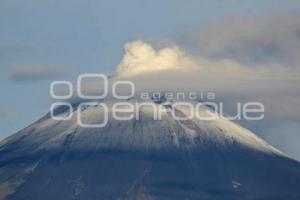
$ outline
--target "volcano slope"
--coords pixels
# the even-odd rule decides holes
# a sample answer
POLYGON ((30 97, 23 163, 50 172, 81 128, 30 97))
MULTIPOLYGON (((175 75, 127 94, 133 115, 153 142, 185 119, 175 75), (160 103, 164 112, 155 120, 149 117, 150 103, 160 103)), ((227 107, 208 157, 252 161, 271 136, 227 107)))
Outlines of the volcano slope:
MULTIPOLYGON (((80 113, 85 123, 95 123, 103 121, 103 111, 96 106, 88 106, 79 109, 78 105, 73 105, 73 116, 70 120, 62 121, 53 120, 48 114, 36 122, 1 142, 0 149, 0 200, 7 200, 110 200, 183 200, 187 199, 192 200, 233 200, 237 199, 250 200, 262 199, 267 200, 300 199, 300 164, 266 143, 251 132, 230 121, 221 118, 209 121, 200 120, 193 118, 186 120, 177 120, 169 113, 175 108, 162 106, 152 102, 148 102, 158 108, 161 115, 161 120, 154 120, 152 115, 151 108, 144 107, 139 110, 139 119, 121 121, 112 119, 110 106, 108 125, 102 128, 86 128, 78 126, 76 114, 80 113)), ((190 111, 183 107, 177 107, 173 112, 180 116, 188 116, 190 111)), ((66 111, 63 107, 55 109, 55 115, 64 115, 66 111)), ((200 113, 207 114, 207 108, 201 108, 200 113)), ((127 102, 136 102, 133 98, 127 102)))

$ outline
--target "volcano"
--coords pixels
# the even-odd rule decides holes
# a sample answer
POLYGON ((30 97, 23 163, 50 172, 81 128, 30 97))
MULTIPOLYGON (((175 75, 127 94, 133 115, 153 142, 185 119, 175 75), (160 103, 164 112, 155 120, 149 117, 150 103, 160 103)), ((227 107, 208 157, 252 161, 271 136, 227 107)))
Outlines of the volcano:
MULTIPOLYGON (((231 121, 221 118, 209 121, 204 121, 193 118, 186 120, 177 120, 168 112, 174 108, 169 105, 159 106, 161 102, 149 100, 147 103, 157 106, 161 115, 161 120, 153 120, 151 109, 144 107, 139 110, 139 120, 118 121, 111 117, 111 110, 112 100, 105 100, 108 106, 109 118, 106 126, 99 128, 88 128, 79 126, 76 119, 77 114, 80 113, 85 123, 95 123, 103 121, 102 111, 96 106, 79 107, 78 104, 73 104, 73 115, 71 119, 63 121, 53 120, 49 113, 28 127, 2 141, 0 148, 0 200, 7 200, 136 200, 232 200, 236 199, 251 200, 261 199, 265 200, 300 199, 300 163, 290 158, 264 141, 248 130, 231 121)), ((186 108, 178 106, 174 112, 179 116, 188 116, 190 112, 186 108)), ((63 107, 58 107, 55 111, 56 116, 64 116, 68 110, 63 107)), ((125 101, 135 103, 140 101, 132 98, 125 101)), ((205 113, 209 108, 203 107, 199 112, 205 113)))

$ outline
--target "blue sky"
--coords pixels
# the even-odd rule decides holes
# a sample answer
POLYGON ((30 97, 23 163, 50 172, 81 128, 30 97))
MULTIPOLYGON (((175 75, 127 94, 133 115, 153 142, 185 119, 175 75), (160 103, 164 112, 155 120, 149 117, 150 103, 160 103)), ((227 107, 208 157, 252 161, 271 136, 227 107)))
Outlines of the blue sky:
POLYGON ((52 80, 63 79, 74 80, 77 74, 94 72, 110 74, 114 72, 117 64, 122 60, 124 44, 132 40, 141 39, 156 43, 160 41, 175 42, 187 47, 189 44, 185 42, 190 33, 213 22, 218 21, 230 16, 253 17, 275 13, 283 13, 300 12, 300 2, 295 0, 286 1, 252 0, 239 1, 233 0, 224 1, 220 0, 164 0, 143 1, 139 0, 122 1, 110 0, 104 1, 88 0, 84 1, 74 0, 46 0, 42 1, 36 0, 1 0, 0 5, 0 94, 0 139, 5 137, 21 129, 38 119, 48 111, 51 101, 49 93, 49 85, 52 80), (47 69, 39 73, 30 75, 22 73, 22 69, 47 69))

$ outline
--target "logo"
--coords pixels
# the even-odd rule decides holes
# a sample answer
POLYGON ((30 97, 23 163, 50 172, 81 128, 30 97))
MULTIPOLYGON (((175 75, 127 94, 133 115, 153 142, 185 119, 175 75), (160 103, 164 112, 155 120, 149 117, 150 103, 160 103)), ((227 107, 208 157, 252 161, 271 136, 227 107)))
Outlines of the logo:
POLYGON ((172 116, 175 120, 191 120, 195 119, 200 120, 216 120, 220 118, 225 118, 229 120, 260 120, 264 118, 264 105, 259 102, 247 102, 245 103, 237 102, 236 107, 236 114, 233 116, 225 115, 223 102, 215 103, 215 92, 200 93, 194 92, 185 93, 181 92, 141 92, 136 95, 136 88, 133 82, 126 80, 115 80, 113 83, 109 84, 107 75, 102 74, 83 74, 78 76, 75 90, 72 83, 68 81, 55 81, 50 84, 50 96, 57 101, 50 106, 50 114, 52 119, 60 121, 72 120, 76 120, 80 127, 97 128, 101 128, 106 126, 110 119, 121 121, 136 120, 140 120, 140 113, 142 109, 150 109, 154 120, 162 120, 162 113, 167 113, 172 116), (97 79, 97 92, 92 94, 88 93, 84 85, 90 81, 97 79), (76 105, 76 110, 72 104, 72 98, 80 98, 80 103, 76 105), (105 101, 109 94, 113 102, 105 101), (137 98, 141 101, 128 101, 133 98, 137 98), (63 94, 57 92, 64 87, 63 94), (91 111, 86 115, 86 109, 91 111), (122 88, 127 88, 125 92, 122 88), (181 109, 185 111, 183 115, 181 109))

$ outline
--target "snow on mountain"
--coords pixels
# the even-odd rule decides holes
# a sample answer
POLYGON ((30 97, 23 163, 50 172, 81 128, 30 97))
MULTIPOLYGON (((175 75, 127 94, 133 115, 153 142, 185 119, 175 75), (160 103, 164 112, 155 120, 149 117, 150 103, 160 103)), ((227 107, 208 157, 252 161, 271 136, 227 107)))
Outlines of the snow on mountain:
MULTIPOLYGON (((254 150, 277 155, 284 155, 280 151, 271 146, 251 132, 224 118, 220 118, 213 120, 200 120, 194 115, 192 119, 188 120, 178 120, 174 119, 170 112, 169 108, 163 107, 151 101, 152 106, 147 106, 142 104, 138 107, 134 107, 132 115, 139 115, 139 120, 134 119, 121 121, 112 118, 112 108, 114 101, 105 102, 108 106, 108 124, 102 128, 88 128, 79 126, 77 122, 77 116, 79 111, 85 124, 95 124, 103 122, 104 113, 102 108, 95 106, 88 106, 80 111, 75 105, 72 118, 70 120, 62 121, 54 120, 48 115, 41 120, 0 143, 3 151, 12 144, 18 141, 23 153, 30 149, 30 154, 36 153, 40 151, 49 150, 56 151, 62 147, 66 139, 72 138, 69 145, 70 151, 90 151, 94 151, 106 149, 127 150, 133 150, 140 149, 144 150, 159 149, 203 149, 213 146, 217 148, 226 148, 234 146, 240 146, 244 148, 250 148, 254 150), (153 105, 158 111, 161 116, 161 120, 154 120, 154 112, 153 105)), ((178 115, 189 116, 191 111, 183 106, 177 106, 175 111, 178 115)), ((201 116, 209 116, 209 109, 202 107, 199 111, 201 116)), ((134 105, 138 105, 139 101, 133 99, 126 101, 134 105)), ((60 113, 58 116, 67 114, 65 112, 60 113)))
MULTIPOLYGON (((73 102, 72 109, 72 117, 68 120, 54 120, 49 113, 36 122, 4 140, 0 144, 0 200, 17 200, 22 199, 41 200, 75 200, 79 199, 98 200, 180 200, 185 199, 232 200, 239 199, 248 200, 259 199, 270 200, 283 199, 296 200, 300 199, 299 187, 300 183, 300 164, 265 142, 250 131, 225 118, 218 118, 210 121, 201 120, 194 115, 189 120, 179 120, 175 118, 172 112, 181 117, 190 116, 191 111, 184 106, 174 106, 177 100, 156 99, 142 100, 136 96, 122 101, 135 105, 129 113, 138 118, 122 121, 114 119, 112 106, 121 101, 109 98, 100 101, 107 105, 108 113, 107 126, 90 128, 79 126, 77 118, 79 113, 84 124, 96 124, 104 121, 104 113, 100 106, 92 105, 81 107, 78 100, 73 102), (154 119, 154 110, 162 117, 159 121, 154 119), (145 104, 149 106, 138 106, 145 104)), ((68 116, 68 110, 62 106, 54 110, 55 116, 68 116)), ((197 111, 200 116, 211 116, 210 108, 202 106, 197 111)), ((198 101, 188 101, 194 105, 198 101)))

